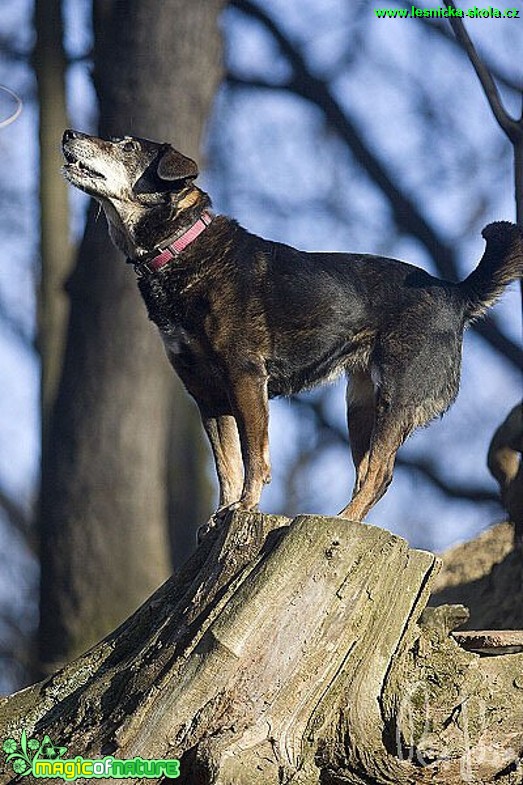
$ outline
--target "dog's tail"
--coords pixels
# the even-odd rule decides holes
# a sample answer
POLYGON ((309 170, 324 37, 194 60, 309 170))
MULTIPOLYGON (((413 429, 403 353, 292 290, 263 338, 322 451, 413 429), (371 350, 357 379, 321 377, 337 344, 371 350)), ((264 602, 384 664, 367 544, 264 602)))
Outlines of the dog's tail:
POLYGON ((465 317, 467 321, 479 318, 492 306, 501 295, 507 285, 523 276, 523 233, 518 226, 507 221, 501 221, 488 224, 482 231, 482 235, 486 242, 485 252, 478 266, 465 280, 458 284, 458 289, 465 302, 465 317))

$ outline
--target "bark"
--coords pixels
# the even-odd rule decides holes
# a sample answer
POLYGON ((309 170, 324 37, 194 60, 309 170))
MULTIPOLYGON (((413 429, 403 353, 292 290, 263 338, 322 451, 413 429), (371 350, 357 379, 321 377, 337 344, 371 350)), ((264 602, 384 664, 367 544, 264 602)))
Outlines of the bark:
MULTIPOLYGON (((171 413, 183 423, 188 419, 186 397, 179 389, 173 394, 173 379, 155 330, 148 324, 133 275, 109 240, 105 220, 92 205, 76 268, 68 285, 71 313, 64 364, 48 447, 43 460, 40 525, 42 563, 41 596, 40 658, 46 669, 71 658, 104 635, 133 611, 170 572, 168 540, 167 456, 171 413)), ((128 2, 101 0, 95 3, 95 82, 99 98, 101 134, 133 134, 171 141, 196 158, 202 129, 220 73, 220 41, 217 23, 221 0, 194 3, 189 0, 132 0, 128 2)), ((193 435, 178 448, 189 452, 197 437, 193 435)))
MULTIPOLYGON (((458 783, 465 779, 509 785, 522 782, 518 755, 523 743, 522 653, 481 658, 460 648, 449 631, 468 615, 460 605, 424 610, 439 563, 434 555, 410 549, 404 540, 381 529, 336 518, 301 516, 292 521, 276 516, 236 513, 219 529, 212 532, 191 559, 124 624, 93 649, 45 681, 0 702, 0 725, 3 735, 19 739, 22 731, 39 738, 47 733, 55 743, 68 747, 67 756, 104 757, 181 758, 181 781, 193 785, 253 785, 366 783, 398 785, 410 783, 458 783)), ((12 774, 6 769, 1 782, 14 782, 12 774)))

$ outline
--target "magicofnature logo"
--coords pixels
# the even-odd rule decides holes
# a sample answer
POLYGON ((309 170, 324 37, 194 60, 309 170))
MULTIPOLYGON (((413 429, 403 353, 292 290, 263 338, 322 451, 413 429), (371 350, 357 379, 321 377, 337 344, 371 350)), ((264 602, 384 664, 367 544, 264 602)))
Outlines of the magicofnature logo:
POLYGON ((105 778, 122 779, 139 777, 152 779, 164 777, 174 779, 180 776, 180 763, 178 759, 155 760, 136 757, 129 759, 119 759, 109 756, 96 760, 86 759, 81 756, 65 759, 68 747, 55 745, 47 734, 41 742, 35 737, 28 738, 24 729, 18 742, 13 738, 6 738, 1 746, 6 756, 5 761, 17 775, 24 776, 31 774, 34 778, 55 778, 70 781, 79 777, 88 778, 105 778))

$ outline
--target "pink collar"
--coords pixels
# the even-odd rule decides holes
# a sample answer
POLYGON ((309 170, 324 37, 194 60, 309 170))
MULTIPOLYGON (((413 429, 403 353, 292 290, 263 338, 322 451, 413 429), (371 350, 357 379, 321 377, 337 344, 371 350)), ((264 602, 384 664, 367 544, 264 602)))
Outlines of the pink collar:
POLYGON ((215 216, 208 211, 204 211, 194 224, 183 233, 163 248, 159 248, 159 253, 152 258, 134 265, 136 272, 140 277, 145 271, 152 272, 157 271, 174 259, 184 250, 209 226, 215 216))

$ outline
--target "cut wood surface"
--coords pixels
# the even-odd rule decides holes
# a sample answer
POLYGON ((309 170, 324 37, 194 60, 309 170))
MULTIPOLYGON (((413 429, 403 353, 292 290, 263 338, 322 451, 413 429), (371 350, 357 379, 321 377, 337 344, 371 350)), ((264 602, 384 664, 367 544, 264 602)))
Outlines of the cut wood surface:
MULTIPOLYGON (((518 756, 523 746, 523 654, 483 658, 460 648, 449 632, 468 618, 466 609, 456 605, 425 609, 439 561, 432 554, 411 549, 404 540, 382 529, 337 518, 301 516, 292 521, 276 516, 235 512, 221 528, 212 531, 191 559, 112 635, 48 679, 0 702, 1 736, 19 738, 23 730, 39 738, 47 733, 56 743, 68 747, 67 757, 181 758, 181 782, 196 785, 365 784, 493 782, 509 785, 522 782, 518 756)), ((1 782, 15 782, 14 773, 4 770, 1 782)))

